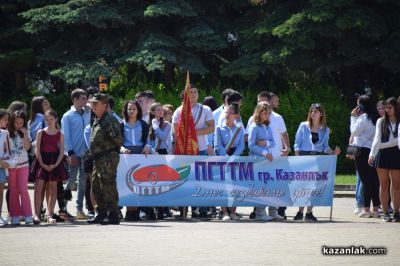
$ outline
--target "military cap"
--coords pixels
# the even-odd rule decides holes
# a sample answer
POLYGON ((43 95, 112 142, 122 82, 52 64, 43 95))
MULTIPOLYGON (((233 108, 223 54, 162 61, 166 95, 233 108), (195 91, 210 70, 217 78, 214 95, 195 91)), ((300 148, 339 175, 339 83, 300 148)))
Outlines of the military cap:
POLYGON ((106 94, 100 93, 96 93, 92 96, 94 97, 89 101, 96 102, 100 101, 107 104, 108 102, 108 95, 106 94))

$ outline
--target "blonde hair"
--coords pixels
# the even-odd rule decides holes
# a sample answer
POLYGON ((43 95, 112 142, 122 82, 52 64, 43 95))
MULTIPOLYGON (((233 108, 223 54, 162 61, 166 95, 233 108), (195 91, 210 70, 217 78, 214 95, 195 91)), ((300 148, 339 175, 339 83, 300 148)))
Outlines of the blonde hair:
POLYGON ((263 122, 261 120, 261 114, 266 111, 266 112, 270 111, 271 113, 272 109, 272 108, 270 104, 264 101, 263 102, 259 102, 256 107, 253 115, 254 121, 257 125, 259 125, 264 124, 268 126, 270 122, 269 119, 267 121, 263 122))

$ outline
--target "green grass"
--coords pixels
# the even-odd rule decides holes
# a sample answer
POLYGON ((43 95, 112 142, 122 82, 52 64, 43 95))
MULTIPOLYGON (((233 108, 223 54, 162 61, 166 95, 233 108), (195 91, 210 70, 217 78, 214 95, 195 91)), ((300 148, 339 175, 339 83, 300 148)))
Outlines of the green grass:
POLYGON ((355 185, 356 183, 356 176, 354 175, 336 175, 335 180, 335 185, 355 185))

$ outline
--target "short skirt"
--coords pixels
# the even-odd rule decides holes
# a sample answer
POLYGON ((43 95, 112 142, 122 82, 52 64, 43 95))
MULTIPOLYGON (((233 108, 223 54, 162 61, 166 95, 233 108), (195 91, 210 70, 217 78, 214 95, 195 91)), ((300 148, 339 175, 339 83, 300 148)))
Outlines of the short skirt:
POLYGON ((400 149, 396 146, 394 147, 387 148, 383 149, 380 149, 375 159, 375 166, 376 168, 389 169, 400 170, 400 149))

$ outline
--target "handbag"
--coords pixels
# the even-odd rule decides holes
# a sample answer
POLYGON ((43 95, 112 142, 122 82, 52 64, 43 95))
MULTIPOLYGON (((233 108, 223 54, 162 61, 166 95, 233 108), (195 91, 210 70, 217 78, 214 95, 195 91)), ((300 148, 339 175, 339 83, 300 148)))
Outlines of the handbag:
POLYGON ((361 152, 360 147, 352 145, 349 144, 346 149, 346 155, 351 156, 355 156, 355 157, 359 156, 360 152, 361 152))

